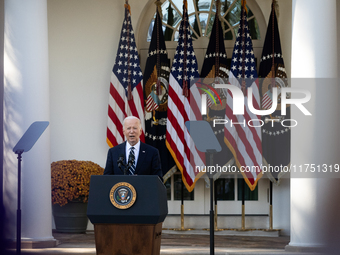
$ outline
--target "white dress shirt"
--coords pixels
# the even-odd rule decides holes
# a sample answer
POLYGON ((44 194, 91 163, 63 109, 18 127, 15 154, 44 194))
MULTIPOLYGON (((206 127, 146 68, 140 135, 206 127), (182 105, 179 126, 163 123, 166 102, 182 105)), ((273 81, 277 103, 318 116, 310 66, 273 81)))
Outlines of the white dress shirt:
POLYGON ((128 159, 130 152, 130 148, 133 147, 134 147, 135 161, 135 166, 137 165, 138 155, 139 157, 140 145, 140 141, 138 141, 138 143, 133 146, 130 145, 129 142, 126 142, 126 164, 128 163, 128 159))

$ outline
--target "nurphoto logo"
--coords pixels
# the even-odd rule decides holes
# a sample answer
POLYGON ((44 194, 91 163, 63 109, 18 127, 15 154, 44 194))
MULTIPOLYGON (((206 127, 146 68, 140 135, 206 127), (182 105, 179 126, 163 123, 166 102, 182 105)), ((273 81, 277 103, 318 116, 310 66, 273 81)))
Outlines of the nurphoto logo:
MULTIPOLYGON (((308 116, 312 115, 306 108, 303 104, 307 103, 311 98, 311 93, 307 90, 303 89, 299 89, 287 87, 281 87, 279 91, 281 94, 281 115, 286 116, 286 109, 288 105, 295 105, 304 115, 308 116), (302 98, 290 98, 294 94, 304 95, 302 98)), ((245 98, 243 93, 241 89, 234 85, 226 84, 215 84, 215 88, 229 90, 232 95, 233 100, 232 105, 233 115, 244 115, 245 103, 245 98)), ((252 88, 248 86, 247 91, 247 102, 248 108, 250 112, 256 115, 262 116, 271 114, 277 110, 278 103, 278 88, 274 87, 272 89, 272 104, 270 108, 261 110, 255 109, 253 105, 253 95, 252 88)), ((202 93, 201 115, 207 115, 207 95, 202 93)), ((254 119, 248 121, 248 125, 252 127, 260 127, 264 125, 264 122, 260 119, 254 119), (255 122, 258 122, 258 125, 255 125, 255 122)), ((287 127, 293 127, 297 125, 297 121, 292 119, 286 119, 281 121, 281 125, 287 127), (295 125, 286 125, 285 122, 295 122, 295 125)), ((224 119, 214 119, 214 126, 217 124, 224 124, 228 123, 228 120, 224 119)), ((245 121, 244 119, 244 123, 232 123, 231 121, 231 126, 237 124, 241 124, 246 125, 245 121)), ((272 126, 274 125, 274 121, 272 121, 272 126)), ((223 93, 227 94, 226 92, 223 93)))

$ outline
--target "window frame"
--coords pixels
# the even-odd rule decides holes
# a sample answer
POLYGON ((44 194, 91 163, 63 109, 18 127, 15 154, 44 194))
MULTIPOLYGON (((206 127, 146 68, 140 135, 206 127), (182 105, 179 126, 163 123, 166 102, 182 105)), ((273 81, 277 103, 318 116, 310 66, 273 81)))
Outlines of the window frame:
MULTIPOLYGON (((145 69, 146 59, 150 43, 146 40, 146 36, 151 22, 154 16, 156 10, 156 6, 153 0, 149 0, 142 12, 138 21, 137 26, 135 30, 137 47, 139 51, 142 71, 145 69)), ((260 33, 260 40, 252 40, 255 57, 259 59, 261 58, 262 50, 264 42, 265 35, 267 28, 267 24, 262 11, 256 1, 248 1, 247 3, 257 21, 260 33)), ((205 36, 203 36, 193 42, 195 53, 197 57, 198 61, 198 67, 200 72, 203 63, 204 55, 208 46, 209 38, 205 36)), ((169 58, 171 65, 174 55, 177 45, 177 41, 165 41, 169 58)), ((228 58, 232 58, 232 53, 235 41, 235 37, 233 40, 225 40, 225 46, 228 58)), ((161 0, 161 4, 165 2, 165 0, 161 0)), ((258 63, 257 69, 259 66, 259 61, 258 63)))

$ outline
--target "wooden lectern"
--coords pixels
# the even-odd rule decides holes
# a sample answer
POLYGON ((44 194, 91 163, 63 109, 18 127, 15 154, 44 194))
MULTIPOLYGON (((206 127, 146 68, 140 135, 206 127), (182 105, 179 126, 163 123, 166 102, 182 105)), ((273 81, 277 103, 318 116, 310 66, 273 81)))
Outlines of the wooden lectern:
POLYGON ((129 176, 125 175, 106 175, 104 176, 92 176, 91 179, 87 215, 94 227, 95 233, 95 239, 97 255, 159 255, 161 242, 162 224, 168 212, 166 188, 158 176, 152 175, 129 176))

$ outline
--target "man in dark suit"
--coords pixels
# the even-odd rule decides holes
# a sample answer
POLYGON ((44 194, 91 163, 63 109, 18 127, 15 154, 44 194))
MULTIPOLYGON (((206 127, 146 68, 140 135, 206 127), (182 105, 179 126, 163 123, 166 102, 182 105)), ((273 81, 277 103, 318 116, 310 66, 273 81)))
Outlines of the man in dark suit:
POLYGON ((123 170, 125 166, 119 167, 119 160, 124 164, 128 164, 130 161, 131 167, 128 169, 127 174, 132 175, 158 175, 162 179, 162 174, 160 158, 159 151, 155 148, 140 141, 140 136, 142 133, 142 128, 140 120, 137 117, 131 116, 124 118, 123 127, 123 133, 127 141, 124 142, 108 150, 107 160, 105 168, 104 175, 120 175, 124 174, 123 170))

